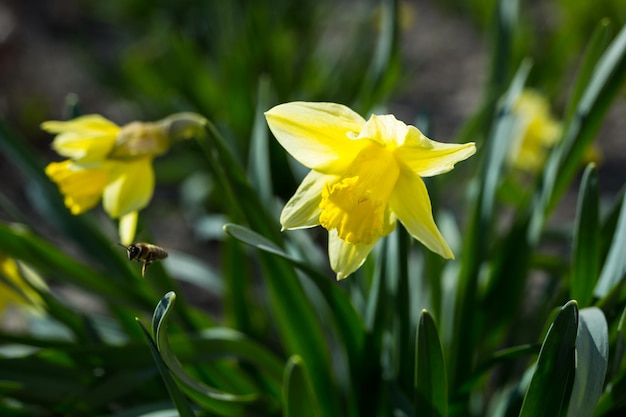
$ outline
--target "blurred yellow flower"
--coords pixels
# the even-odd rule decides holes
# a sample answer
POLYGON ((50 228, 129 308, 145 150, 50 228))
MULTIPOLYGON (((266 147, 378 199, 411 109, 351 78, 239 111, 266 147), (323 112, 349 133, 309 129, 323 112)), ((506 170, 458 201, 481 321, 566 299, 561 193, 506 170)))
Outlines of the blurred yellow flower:
POLYGON ((474 142, 460 145, 439 143, 426 138, 417 128, 405 124, 391 115, 372 115, 368 121, 347 107, 332 103, 292 102, 276 106, 265 113, 269 127, 280 144, 297 160, 311 170, 284 208, 280 219, 283 229, 308 228, 321 225, 329 231, 329 255, 331 267, 339 279, 344 279, 360 267, 377 241, 394 230, 397 218, 402 222, 411 235, 431 250, 446 258, 453 258, 453 254, 434 222, 429 195, 421 177, 433 176, 453 170, 454 164, 475 154, 474 142))
POLYGON ((155 157, 164 154, 174 140, 188 137, 204 124, 204 120, 201 116, 190 113, 180 113, 156 122, 133 122, 121 127, 98 115, 87 115, 68 121, 47 121, 42 124, 42 128, 48 132, 57 134, 52 144, 53 149, 62 156, 70 158, 64 161, 50 163, 46 169, 46 173, 58 186, 64 197, 65 205, 76 215, 83 213, 95 207, 102 198, 104 209, 111 218, 120 218, 119 231, 121 244, 130 245, 134 238, 137 221, 137 212, 149 204, 154 188, 154 174, 152 162, 155 157))
MULTIPOLYGON (((39 312, 43 307, 43 301, 37 292, 29 285, 21 274, 17 263, 12 259, 0 253, 0 317, 11 306, 19 306, 28 308, 35 312, 39 312)), ((46 285, 41 282, 40 285, 46 285)))
POLYGON ((562 131, 561 124, 552 116, 547 99, 535 90, 523 90, 513 107, 513 112, 516 121, 515 125, 514 138, 509 154, 509 162, 516 168, 531 173, 537 172, 544 164, 548 150, 560 140, 562 131))

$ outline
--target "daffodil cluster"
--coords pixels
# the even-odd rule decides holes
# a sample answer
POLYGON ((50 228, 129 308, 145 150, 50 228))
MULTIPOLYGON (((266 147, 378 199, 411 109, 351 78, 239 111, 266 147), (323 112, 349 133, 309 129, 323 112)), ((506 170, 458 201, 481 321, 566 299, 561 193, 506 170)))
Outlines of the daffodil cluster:
POLYGON ((331 266, 340 280, 348 276, 360 267, 377 241, 393 231, 397 220, 401 221, 411 235, 431 250, 446 258, 453 258, 453 253, 435 224, 428 192, 421 177, 428 177, 451 171, 456 163, 473 155, 476 149, 474 143, 450 144, 435 142, 424 136, 416 127, 404 124, 392 115, 372 115, 367 121, 346 106, 330 103, 294 102, 278 105, 265 113, 270 128, 279 143, 297 160, 311 170, 284 208, 280 218, 283 229, 309 228, 320 225, 329 231, 328 251, 331 266))
POLYGON ((121 243, 127 245, 131 243, 135 235, 138 211, 147 206, 152 196, 154 188, 154 174, 152 163, 154 158, 167 152, 171 143, 176 140, 188 137, 202 127, 205 121, 202 117, 191 113, 183 113, 173 115, 157 122, 133 122, 121 127, 99 115, 87 115, 68 121, 50 121, 42 123, 42 128, 48 132, 57 134, 52 144, 53 149, 62 156, 69 158, 61 162, 50 163, 46 169, 46 173, 58 186, 64 197, 65 204, 75 216, 94 208, 102 199, 104 211, 112 218, 120 218, 119 230, 121 243))

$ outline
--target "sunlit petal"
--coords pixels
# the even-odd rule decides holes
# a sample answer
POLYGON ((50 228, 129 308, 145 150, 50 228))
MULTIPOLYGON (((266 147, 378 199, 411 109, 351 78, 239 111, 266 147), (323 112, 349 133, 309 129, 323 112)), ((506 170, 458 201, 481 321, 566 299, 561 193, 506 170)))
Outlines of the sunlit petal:
POLYGON ((84 163, 98 161, 104 159, 113 148, 118 133, 120 129, 117 125, 99 115, 84 116, 68 121, 49 121, 42 123, 42 128, 49 132, 58 134, 52 144, 53 149, 61 155, 84 163))
POLYGON ((332 269, 336 274, 336 279, 340 280, 344 279, 354 272, 363 264, 369 253, 375 245, 376 241, 368 244, 350 244, 345 242, 337 236, 337 230, 329 231, 328 249, 330 264, 332 269))
POLYGON ((57 163, 51 163, 47 166, 45 171, 52 181, 56 183, 60 191, 64 196, 65 205, 71 210, 72 214, 78 215, 87 211, 96 206, 100 199, 103 191, 110 177, 109 164, 99 164, 89 167, 77 164, 70 160, 57 163))
POLYGON ((276 106, 265 113, 269 127, 280 144, 298 161, 309 168, 326 173, 338 173, 350 163, 367 141, 354 140, 366 122, 362 117, 347 107, 339 104, 329 103, 292 102, 276 106))
POLYGON ((474 143, 456 144, 443 143, 434 141, 429 139, 425 136, 415 127, 409 126, 408 133, 402 146, 396 150, 397 158, 408 168, 422 177, 428 177, 444 173, 453 169, 456 163, 468 158, 476 152, 476 148, 474 143))
POLYGON ((152 167, 152 158, 143 158, 124 162, 116 163, 111 182, 106 187, 103 194, 103 206, 105 210, 112 218, 116 218, 137 210, 144 208, 150 200, 154 189, 154 173, 152 167))
POLYGON ((287 203, 284 208, 281 214, 280 221, 283 229, 296 229, 313 227, 320 224, 319 217, 321 210, 319 206, 322 198, 322 189, 330 182, 334 181, 337 177, 322 174, 312 170, 303 180, 295 193, 287 203))
POLYGON ((358 136, 359 139, 372 139, 382 145, 387 144, 399 146, 403 144, 409 128, 405 123, 396 119, 394 115, 389 114, 387 115, 372 115, 363 128, 358 136))
POLYGON ((453 259, 454 255, 435 224, 432 213, 432 208, 427 190, 423 181, 419 176, 408 171, 404 171, 400 176, 390 200, 390 208, 412 236, 423 244, 429 249, 447 259, 453 259))
POLYGON ((120 243, 125 246, 131 245, 134 241, 138 219, 138 211, 134 211, 120 217, 119 222, 119 229, 120 243))
POLYGON ((46 121, 41 124, 42 129, 50 133, 56 134, 71 131, 81 135, 88 135, 100 132, 113 132, 119 129, 117 125, 109 120, 97 114, 92 114, 90 115, 81 116, 68 121, 46 121))

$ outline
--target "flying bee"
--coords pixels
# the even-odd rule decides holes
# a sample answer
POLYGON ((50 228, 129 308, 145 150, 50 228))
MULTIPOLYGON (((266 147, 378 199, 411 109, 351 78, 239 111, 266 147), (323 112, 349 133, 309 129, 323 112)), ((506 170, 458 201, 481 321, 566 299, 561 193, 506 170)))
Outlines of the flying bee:
POLYGON ((155 261, 164 259, 168 257, 168 253, 161 247, 151 244, 142 242, 138 242, 127 247, 123 245, 117 244, 127 250, 129 260, 135 260, 142 263, 142 277, 144 277, 146 269, 155 261))

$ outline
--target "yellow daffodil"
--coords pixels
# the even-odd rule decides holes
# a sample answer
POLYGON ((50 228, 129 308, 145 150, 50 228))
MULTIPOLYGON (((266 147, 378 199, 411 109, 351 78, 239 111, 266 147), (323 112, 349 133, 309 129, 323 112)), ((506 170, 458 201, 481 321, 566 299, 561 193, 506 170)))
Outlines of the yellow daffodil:
POLYGON ((548 150, 560 140, 562 130, 561 124, 552 116, 547 99, 535 90, 524 90, 519 96, 513 107, 513 113, 516 121, 515 125, 514 140, 509 153, 509 162, 516 168, 529 173, 536 173, 544 164, 548 150))
POLYGON ((68 121, 50 121, 42 123, 42 128, 51 133, 57 134, 52 144, 53 149, 62 156, 70 158, 64 161, 50 163, 46 169, 46 173, 58 186, 64 197, 65 204, 75 216, 94 208, 102 198, 104 211, 112 218, 120 218, 119 229, 121 243, 125 245, 131 244, 135 234, 138 211, 147 206, 154 190, 154 174, 152 164, 154 158, 165 153, 173 141, 188 137, 204 124, 204 119, 197 115, 189 113, 176 114, 157 122, 133 122, 121 127, 99 115, 87 115, 68 121))
POLYGON ((283 229, 308 228, 321 225, 329 231, 329 255, 331 267, 339 279, 344 279, 360 267, 377 241, 394 230, 397 219, 401 221, 412 236, 431 250, 446 258, 453 258, 453 254, 434 222, 429 195, 421 177, 433 176, 453 170, 454 164, 476 153, 474 143, 458 145, 435 142, 425 137, 416 127, 407 125, 391 115, 373 115, 367 121, 349 108, 339 104, 325 103, 293 102, 279 105, 265 113, 269 127, 280 144, 297 160, 311 170, 284 208, 280 219, 283 229))
MULTIPOLYGON (((0 253, 0 316, 11 306, 25 307, 31 311, 39 313, 43 307, 43 301, 37 292, 29 285, 21 274, 17 263, 12 259, 0 253)), ((39 285, 45 286, 44 282, 38 282, 39 285)))

